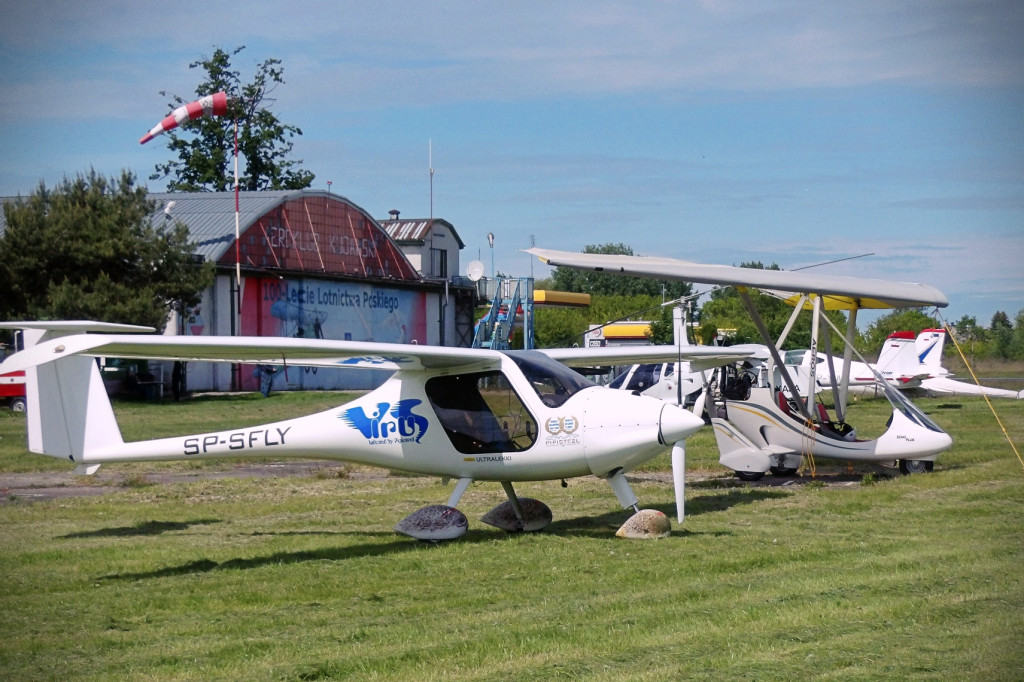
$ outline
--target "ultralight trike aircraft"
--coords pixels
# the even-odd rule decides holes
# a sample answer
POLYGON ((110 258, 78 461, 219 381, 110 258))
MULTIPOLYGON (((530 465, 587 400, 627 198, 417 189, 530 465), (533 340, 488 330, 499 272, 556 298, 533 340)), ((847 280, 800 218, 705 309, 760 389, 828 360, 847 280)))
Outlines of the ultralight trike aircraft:
POLYGON ((770 361, 762 371, 740 371, 727 367, 706 387, 703 404, 699 399, 694 411, 706 409, 715 432, 721 464, 734 470, 743 480, 757 480, 769 471, 781 476, 795 474, 806 456, 875 463, 897 461, 903 474, 931 470, 937 454, 952 446, 952 438, 876 372, 876 377, 894 410, 886 430, 878 439, 861 439, 845 420, 857 311, 864 308, 943 307, 949 304, 944 294, 929 285, 799 272, 700 264, 667 258, 563 252, 534 248, 527 250, 547 264, 619 275, 736 286, 742 302, 769 351, 770 361), (849 312, 841 374, 830 368, 834 400, 836 416, 833 420, 820 402, 815 402, 816 360, 819 335, 825 339, 825 358, 832 358, 828 319, 823 311, 840 309, 849 312), (789 372, 775 370, 785 365, 779 350, 800 311, 812 311, 811 363, 803 396, 789 372), (756 289, 777 296, 794 306, 794 312, 779 340, 772 339, 747 289, 756 289))
MULTIPOLYGON (((640 509, 624 473, 672 447, 674 463, 682 460, 686 438, 704 425, 693 413, 656 399, 600 387, 567 366, 593 364, 597 354, 605 364, 625 364, 678 356, 675 347, 514 351, 272 337, 177 337, 146 334, 151 328, 86 321, 0 323, 0 328, 24 329, 25 349, 0 364, 0 373, 26 370, 28 441, 30 451, 70 460, 80 473, 93 473, 103 463, 225 457, 307 457, 337 459, 458 481, 446 504, 427 506, 399 522, 394 529, 415 538, 434 541, 457 538, 468 530, 467 518, 455 506, 473 481, 499 481, 509 499, 484 516, 483 521, 507 530, 538 530, 552 521, 551 511, 543 502, 516 496, 512 482, 563 479, 591 475, 607 480, 622 507, 640 509), (234 430, 124 443, 96 363, 98 357, 253 363, 263 365, 294 365, 395 371, 381 386, 351 402, 314 415, 234 430)), ((699 347, 686 350, 684 358, 703 369, 734 362, 746 354, 742 349, 699 347)), ((680 470, 676 494, 680 510, 683 491, 680 470)))

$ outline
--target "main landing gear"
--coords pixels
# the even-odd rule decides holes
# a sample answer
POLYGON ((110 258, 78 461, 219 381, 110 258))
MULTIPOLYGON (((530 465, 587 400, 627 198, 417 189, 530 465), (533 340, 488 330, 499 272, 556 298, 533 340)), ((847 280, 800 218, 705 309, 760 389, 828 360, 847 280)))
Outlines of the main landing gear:
MULTIPOLYGON (((467 478, 459 479, 447 505, 430 505, 411 514, 395 525, 394 530, 417 539, 432 542, 455 539, 462 536, 468 529, 468 521, 465 515, 455 507, 473 479, 467 478)), ((491 510, 481 518, 483 522, 509 532, 531 532, 543 529, 553 520, 551 509, 544 503, 536 499, 517 496, 510 481, 501 483, 509 499, 491 510)))
POLYGON ((934 461, 920 460, 910 460, 902 459, 898 462, 900 472, 905 475, 929 472, 933 471, 934 465, 934 461))

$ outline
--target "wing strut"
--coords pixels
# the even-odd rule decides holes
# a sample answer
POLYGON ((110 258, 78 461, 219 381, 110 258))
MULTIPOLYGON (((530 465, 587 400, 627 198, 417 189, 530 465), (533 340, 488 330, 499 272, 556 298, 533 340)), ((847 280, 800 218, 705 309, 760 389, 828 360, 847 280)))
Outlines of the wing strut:
POLYGON ((826 324, 822 329, 825 356, 827 365, 829 372, 829 381, 835 405, 835 409, 838 419, 842 422, 844 418, 842 403, 845 399, 840 397, 839 385, 837 381, 829 326, 826 324))
POLYGON ((776 345, 780 347, 784 344, 807 299, 807 294, 801 294, 800 298, 794 306, 794 309, 785 327, 777 340, 776 345))
POLYGON ((836 403, 837 417, 841 423, 845 423, 846 410, 848 401, 849 385, 849 379, 854 350, 854 340, 856 333, 856 319, 859 306, 855 304, 849 309, 844 351, 844 363, 840 385, 841 389, 836 403))
POLYGON ((815 388, 816 384, 816 375, 818 360, 818 341, 820 333, 821 305, 821 296, 815 296, 812 305, 812 316, 809 371, 806 398, 808 402, 808 408, 810 408, 810 403, 815 400, 816 394, 815 388))
POLYGON ((753 302, 746 287, 736 287, 744 306, 758 330, 768 348, 774 362, 787 386, 794 398, 801 413, 807 420, 812 420, 807 406, 800 398, 800 394, 784 365, 777 347, 773 342, 765 324, 753 302))

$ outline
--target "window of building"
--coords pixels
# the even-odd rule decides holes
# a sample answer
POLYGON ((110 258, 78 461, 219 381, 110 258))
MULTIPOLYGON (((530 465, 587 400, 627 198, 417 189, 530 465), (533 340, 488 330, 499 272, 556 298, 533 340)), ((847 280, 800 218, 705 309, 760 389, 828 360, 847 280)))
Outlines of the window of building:
POLYGON ((430 250, 431 266, 431 276, 446 279, 448 278, 448 250, 431 248, 430 250))

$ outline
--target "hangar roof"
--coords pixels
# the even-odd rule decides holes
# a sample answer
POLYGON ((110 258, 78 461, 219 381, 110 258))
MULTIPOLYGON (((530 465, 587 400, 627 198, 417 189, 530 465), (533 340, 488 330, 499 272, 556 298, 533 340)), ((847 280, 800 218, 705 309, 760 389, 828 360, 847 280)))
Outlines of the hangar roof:
MULTIPOLYGON (((320 190, 281 190, 274 191, 240 192, 238 202, 238 232, 243 239, 240 245, 243 269, 252 266, 262 269, 300 270, 366 277, 382 277, 401 280, 420 280, 418 274, 385 230, 366 211, 343 196, 320 190)), ((196 244, 195 254, 222 265, 234 263, 235 223, 235 192, 175 192, 171 193, 150 193, 147 197, 157 205, 149 220, 155 225, 168 221, 180 221, 189 227, 190 237, 196 244)), ((0 210, 0 235, 7 224, 0 210)))
MULTIPOLYGON (((195 253, 202 255, 208 260, 217 261, 228 252, 234 242, 235 230, 235 192, 174 192, 170 193, 151 193, 147 197, 159 205, 151 217, 154 224, 162 220, 179 220, 188 226, 191 239, 196 243, 195 253)), ((266 214, 290 199, 313 196, 326 196, 356 206, 343 196, 322 191, 294 190, 272 191, 239 192, 239 230, 240 234, 266 214)))
MULTIPOLYGON (((235 198, 233 192, 219 193, 204 192, 186 193, 154 193, 147 195, 150 200, 157 202, 157 207, 150 219, 156 226, 162 221, 181 221, 188 226, 191 239, 196 243, 195 252, 209 260, 216 261, 227 251, 234 241, 235 227, 235 198)), ((239 226, 240 232, 280 203, 290 192, 239 192, 239 226)))

